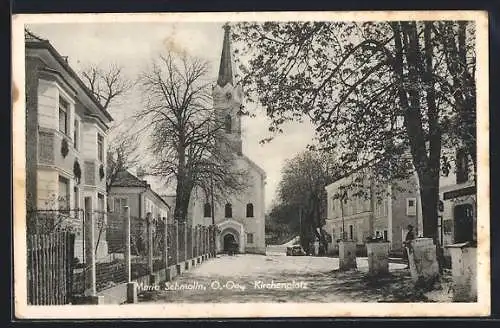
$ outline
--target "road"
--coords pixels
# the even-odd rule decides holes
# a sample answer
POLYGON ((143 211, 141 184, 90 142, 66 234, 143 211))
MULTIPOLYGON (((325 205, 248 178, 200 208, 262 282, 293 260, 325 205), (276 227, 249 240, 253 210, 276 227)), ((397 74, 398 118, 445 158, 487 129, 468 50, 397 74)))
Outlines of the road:
POLYGON ((390 264, 390 276, 374 279, 367 276, 368 266, 366 258, 357 259, 358 267, 357 271, 343 272, 338 271, 338 258, 303 256, 287 256, 277 247, 270 247, 266 256, 261 255, 241 254, 233 256, 222 255, 203 263, 165 285, 155 286, 159 290, 140 293, 140 302, 160 302, 193 303, 210 302, 214 303, 271 302, 386 302, 423 301, 427 300, 424 295, 415 293, 411 285, 408 271, 403 264, 390 264))

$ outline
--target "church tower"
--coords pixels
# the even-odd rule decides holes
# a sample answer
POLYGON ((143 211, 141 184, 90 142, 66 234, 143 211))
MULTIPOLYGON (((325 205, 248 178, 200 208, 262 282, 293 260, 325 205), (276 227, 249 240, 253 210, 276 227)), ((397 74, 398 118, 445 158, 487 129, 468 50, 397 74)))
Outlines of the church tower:
POLYGON ((235 83, 233 72, 233 62, 231 56, 230 31, 230 27, 227 23, 223 26, 224 32, 224 37, 220 63, 217 82, 213 89, 213 93, 214 107, 217 112, 222 123, 229 144, 233 151, 242 156, 241 118, 242 97, 243 95, 241 85, 235 83))

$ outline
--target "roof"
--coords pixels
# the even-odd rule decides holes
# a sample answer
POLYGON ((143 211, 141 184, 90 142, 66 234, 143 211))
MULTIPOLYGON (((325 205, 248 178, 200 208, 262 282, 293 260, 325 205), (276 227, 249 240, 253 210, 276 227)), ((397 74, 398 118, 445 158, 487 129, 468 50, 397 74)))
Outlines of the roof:
POLYGON ((108 120, 113 121, 113 118, 110 114, 95 97, 85 84, 83 82, 75 71, 70 66, 67 61, 67 57, 64 57, 58 53, 58 52, 51 44, 47 39, 43 39, 29 31, 30 30, 25 29, 25 46, 32 48, 46 48, 49 52, 57 61, 69 74, 77 83, 82 89, 85 93, 96 105, 99 109, 105 116, 108 120))
POLYGON ((230 49, 230 27, 227 23, 223 26, 224 30, 224 37, 221 57, 218 77, 217 84, 222 87, 229 83, 233 84, 233 80, 232 63, 230 49))
POLYGON ((147 187, 148 185, 146 181, 140 179, 134 175, 127 171, 122 171, 117 173, 117 176, 115 180, 112 184, 113 187, 147 187))
POLYGON ((140 179, 128 171, 127 170, 123 171, 117 172, 117 176, 115 180, 112 184, 112 187, 140 187, 144 188, 149 191, 163 203, 168 207, 171 207, 166 200, 153 190, 149 184, 144 180, 140 179))

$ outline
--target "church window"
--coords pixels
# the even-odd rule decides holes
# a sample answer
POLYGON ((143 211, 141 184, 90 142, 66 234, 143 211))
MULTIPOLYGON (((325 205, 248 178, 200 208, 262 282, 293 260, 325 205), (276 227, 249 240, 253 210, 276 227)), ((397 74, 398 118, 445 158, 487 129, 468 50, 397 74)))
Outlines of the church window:
POLYGON ((211 205, 209 203, 205 203, 204 206, 204 217, 210 217, 212 216, 211 211, 211 205))
POLYGON ((228 203, 225 206, 225 217, 228 218, 232 218, 232 205, 228 203))
POLYGON ((253 212, 254 208, 253 210, 253 205, 252 203, 248 203, 246 207, 246 217, 252 217, 254 216, 253 212))
POLYGON ((231 120, 231 116, 228 114, 227 116, 226 114, 225 121, 224 125, 226 133, 230 133, 231 131, 231 127, 232 123, 231 120))

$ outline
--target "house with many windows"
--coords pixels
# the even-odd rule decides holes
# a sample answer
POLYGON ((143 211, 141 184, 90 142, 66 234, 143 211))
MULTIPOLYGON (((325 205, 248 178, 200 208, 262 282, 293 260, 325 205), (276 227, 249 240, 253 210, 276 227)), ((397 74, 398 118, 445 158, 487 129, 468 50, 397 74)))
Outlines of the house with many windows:
MULTIPOLYGON (((81 233, 83 222, 83 210, 96 216, 96 220, 106 222, 106 185, 105 181, 107 136, 108 126, 112 119, 111 115, 105 110, 69 65, 66 58, 60 55, 50 42, 25 31, 25 82, 26 104, 26 190, 28 229, 34 225, 38 230, 40 225, 51 230, 58 226, 70 226, 76 231, 75 250, 75 257, 79 258, 83 257, 83 237, 81 233)), ((107 243, 102 241, 97 250, 98 255, 107 254, 107 243)))
POLYGON ((421 229, 421 207, 417 181, 416 177, 412 176, 406 180, 395 181, 391 183, 379 183, 371 179, 371 167, 363 167, 348 174, 325 187, 327 194, 327 215, 325 229, 332 237, 328 250, 329 254, 338 250, 338 241, 343 239, 355 241, 359 248, 363 248, 368 237, 382 238, 390 243, 392 252, 402 252, 403 244, 409 223, 416 228, 417 235, 421 229))
POLYGON ((83 83, 64 57, 60 55, 50 42, 25 31, 26 91, 26 170, 27 210, 59 209, 70 210, 74 209, 99 210, 104 212, 106 208, 106 192, 105 181, 107 136, 108 126, 112 119, 111 115, 106 111, 83 83))

